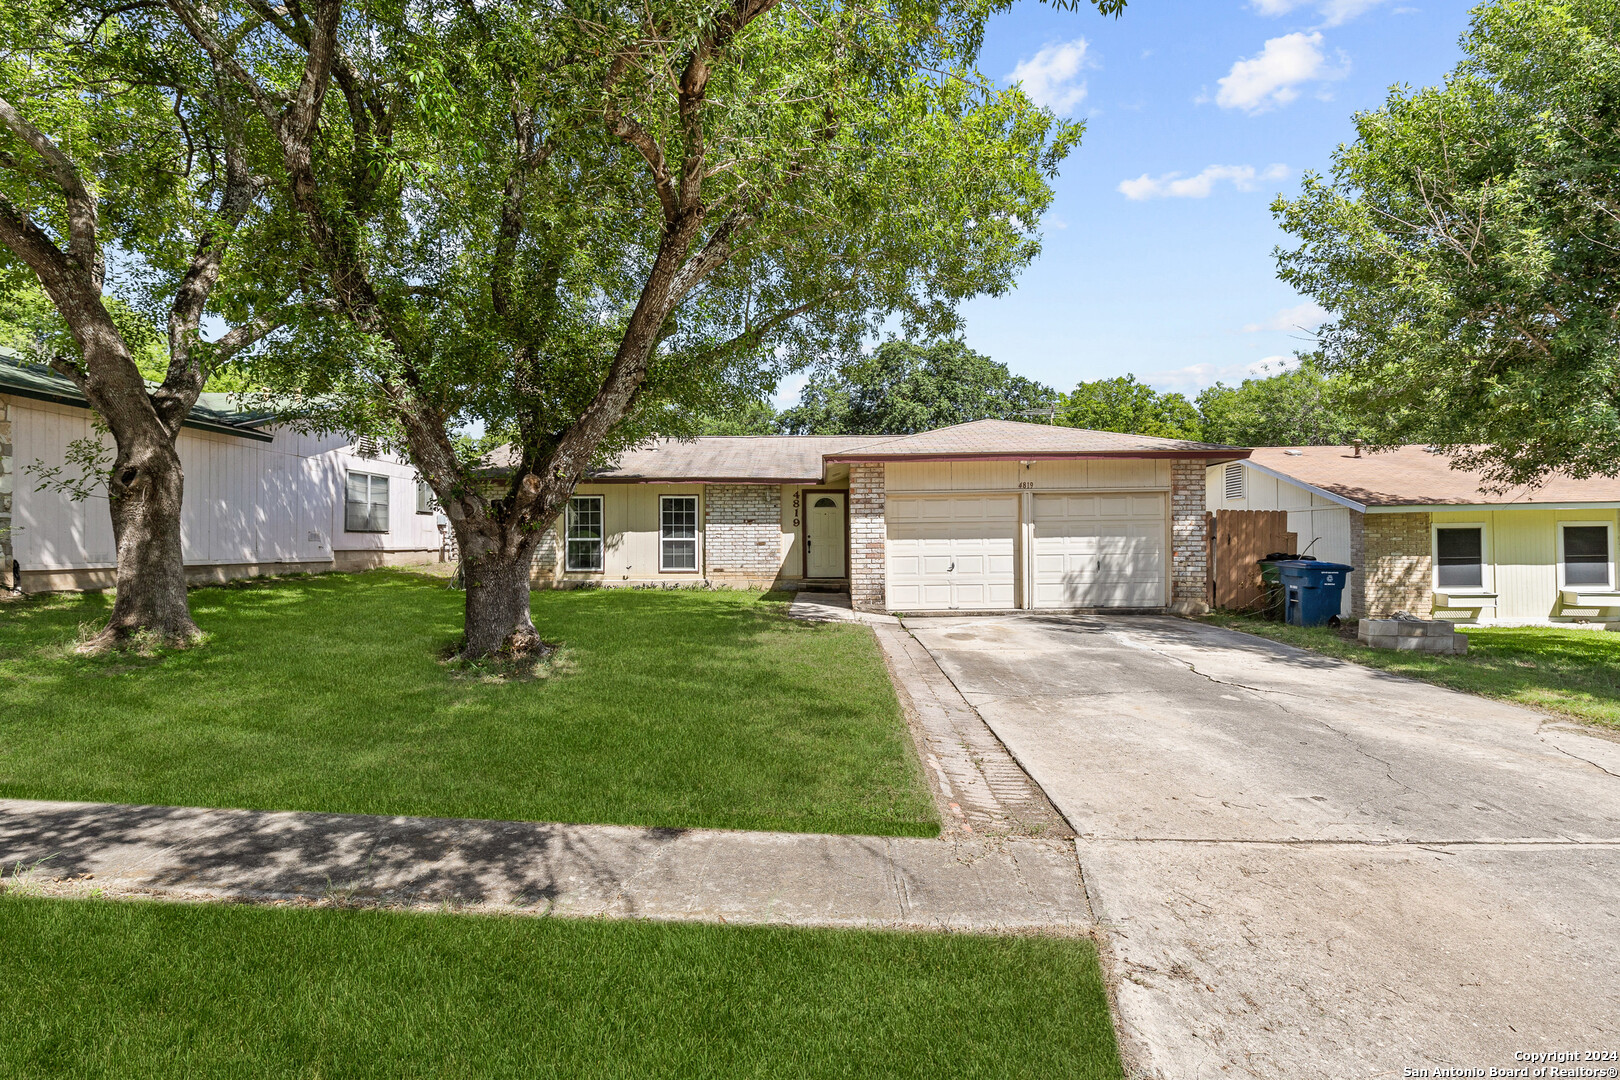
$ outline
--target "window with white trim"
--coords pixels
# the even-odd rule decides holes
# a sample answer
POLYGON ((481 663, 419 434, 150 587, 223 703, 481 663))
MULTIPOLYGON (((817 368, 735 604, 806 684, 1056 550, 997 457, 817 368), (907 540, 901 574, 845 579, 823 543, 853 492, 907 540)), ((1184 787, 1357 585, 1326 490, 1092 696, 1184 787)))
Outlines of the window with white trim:
POLYGON ((1245 496, 1245 467, 1238 463, 1226 464, 1224 476, 1224 496, 1226 501, 1233 501, 1242 500, 1245 496))
POLYGON ((662 496, 660 500, 660 571, 693 571, 697 570, 697 496, 662 496))
POLYGON ((1562 582, 1565 587, 1605 590, 1613 586, 1610 527, 1607 523, 1560 523, 1559 557, 1562 582))
POLYGON ((600 572, 603 568, 603 500, 601 496, 575 496, 570 499, 566 515, 565 570, 575 572, 600 572))
POLYGON ((416 514, 429 514, 434 512, 437 508, 432 488, 426 481, 418 479, 416 483, 416 514))
POLYGON ((380 533, 387 532, 389 527, 389 489, 387 476, 354 472, 347 472, 344 528, 346 532, 367 532, 380 533))
POLYGON ((1438 527, 1435 532, 1435 570, 1437 587, 1444 589, 1484 589, 1484 528, 1478 525, 1438 527))

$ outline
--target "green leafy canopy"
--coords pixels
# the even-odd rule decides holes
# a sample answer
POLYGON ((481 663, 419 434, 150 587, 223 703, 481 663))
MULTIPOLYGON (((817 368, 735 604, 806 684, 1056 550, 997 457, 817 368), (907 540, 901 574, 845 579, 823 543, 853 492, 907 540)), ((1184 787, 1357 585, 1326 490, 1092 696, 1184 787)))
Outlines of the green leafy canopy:
POLYGON ((1320 331, 1323 368, 1349 378, 1350 404, 1365 416, 1381 442, 1432 441, 1504 484, 1535 482, 1556 469, 1577 476, 1620 474, 1620 169, 1620 4, 1613 0, 1495 0, 1477 7, 1463 43, 1465 59, 1441 87, 1395 90, 1381 109, 1356 116, 1358 139, 1336 152, 1331 176, 1308 175, 1298 199, 1277 201, 1274 213, 1300 244, 1278 253, 1280 276, 1337 316, 1320 331))

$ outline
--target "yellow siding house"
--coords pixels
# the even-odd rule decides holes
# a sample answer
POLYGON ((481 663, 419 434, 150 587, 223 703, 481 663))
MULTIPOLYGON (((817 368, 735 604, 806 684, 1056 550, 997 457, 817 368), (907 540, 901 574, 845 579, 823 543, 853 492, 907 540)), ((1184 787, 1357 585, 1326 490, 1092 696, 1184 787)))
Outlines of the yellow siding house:
POLYGON ((1399 611, 1475 624, 1526 625, 1589 623, 1620 628, 1620 580, 1617 575, 1617 547, 1620 543, 1620 479, 1552 477, 1541 487, 1491 491, 1479 474, 1452 468, 1447 458, 1420 445, 1373 453, 1354 446, 1256 448, 1247 460, 1212 466, 1206 484, 1208 509, 1285 510, 1303 554, 1355 566, 1341 613, 1348 617, 1385 616, 1399 611))

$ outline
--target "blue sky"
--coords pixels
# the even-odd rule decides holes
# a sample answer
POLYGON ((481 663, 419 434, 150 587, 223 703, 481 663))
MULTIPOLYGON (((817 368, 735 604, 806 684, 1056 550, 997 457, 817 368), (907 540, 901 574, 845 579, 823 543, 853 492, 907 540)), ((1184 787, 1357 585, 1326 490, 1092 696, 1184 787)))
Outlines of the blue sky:
MULTIPOLYGON (((1268 208, 1276 193, 1294 194, 1303 170, 1326 170, 1335 147, 1353 138, 1352 113, 1380 105, 1392 84, 1437 84, 1461 57, 1457 42, 1468 24, 1468 2, 1369 0, 1132 0, 1119 20, 1100 18, 1093 9, 1066 11, 1032 0, 1021 0, 992 23, 980 64, 986 75, 1019 79, 1038 102, 1087 123, 1081 146, 1064 163, 1044 232, 1043 253, 1007 295, 977 299, 965 307, 966 343, 1022 374, 1066 390, 1080 381, 1132 373, 1155 386, 1191 394, 1219 379, 1231 383, 1308 345, 1314 308, 1276 278, 1273 248, 1285 241, 1268 208)), ((795 400, 802 377, 783 384, 778 404, 795 400)))

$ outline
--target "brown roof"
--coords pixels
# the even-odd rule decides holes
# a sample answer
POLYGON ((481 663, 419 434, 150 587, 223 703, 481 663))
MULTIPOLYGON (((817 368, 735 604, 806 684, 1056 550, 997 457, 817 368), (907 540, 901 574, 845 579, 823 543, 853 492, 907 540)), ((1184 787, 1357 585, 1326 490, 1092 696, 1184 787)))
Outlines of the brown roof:
POLYGON ((1620 502, 1620 478, 1595 478, 1579 480, 1556 474, 1539 488, 1516 487, 1500 493, 1484 490, 1485 478, 1477 472, 1451 468, 1450 459, 1421 445, 1405 445, 1389 451, 1364 451, 1358 459, 1352 446, 1265 447, 1252 450, 1250 463, 1364 506, 1471 505, 1502 505, 1542 503, 1620 502))
MULTIPOLYGON (((909 436, 706 436, 682 440, 660 439, 624 452, 614 466, 590 472, 588 479, 596 481, 814 483, 824 478, 825 461, 977 457, 1000 458, 1058 456, 1137 457, 1191 457, 1225 461, 1245 457, 1247 450, 1214 444, 996 420, 982 420, 909 436)), ((493 473, 510 470, 514 464, 510 447, 501 445, 484 457, 485 468, 493 473)))
POLYGON ((1244 457, 1248 451, 1218 444, 992 419, 955 425, 914 435, 876 439, 858 447, 832 454, 833 460, 875 460, 914 457, 1009 457, 1028 455, 1127 457, 1142 456, 1183 456, 1231 460, 1244 457))
POLYGON ((709 436, 683 440, 661 439, 624 453, 614 467, 593 472, 591 480, 677 481, 798 482, 814 483, 823 479, 823 457, 871 440, 871 436, 709 436))

